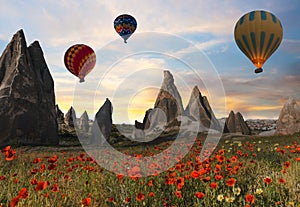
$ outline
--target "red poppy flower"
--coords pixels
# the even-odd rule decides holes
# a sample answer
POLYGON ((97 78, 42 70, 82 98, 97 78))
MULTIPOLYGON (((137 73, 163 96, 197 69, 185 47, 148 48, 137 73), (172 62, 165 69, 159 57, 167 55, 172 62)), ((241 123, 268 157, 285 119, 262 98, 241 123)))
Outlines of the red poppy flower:
POLYGON ((178 179, 177 177, 176 183, 178 190, 182 189, 184 185, 184 178, 183 177, 179 177, 178 179))
POLYGON ((145 199, 145 195, 144 194, 140 192, 136 197, 137 202, 138 201, 141 201, 145 199))
POLYGON ((130 197, 127 197, 125 200, 126 203, 129 203, 131 199, 130 197))
POLYGON ((226 181, 227 186, 231 187, 235 185, 236 181, 234 178, 231 178, 226 181))
POLYGON ((246 195, 246 202, 250 203, 254 203, 255 200, 254 195, 250 194, 246 195))
POLYGON ((38 163, 42 161, 42 159, 41 158, 37 158, 33 160, 33 163, 37 164, 38 163))
POLYGON ((124 175, 122 174, 118 174, 117 177, 117 178, 120 182, 124 177, 124 175))
POLYGON ((58 184, 56 183, 52 185, 51 191, 54 192, 59 192, 60 191, 59 188, 58 184))
POLYGON ((36 185, 37 184, 37 180, 34 178, 32 178, 31 183, 32 185, 36 185))
POLYGON ((267 176, 264 180, 264 181, 266 184, 270 184, 272 181, 272 179, 268 177, 267 176))
POLYGON ((153 186, 153 180, 149 180, 148 182, 148 186, 153 186))
POLYGON ((0 180, 5 180, 6 178, 6 177, 2 175, 1 177, 0 175, 0 180))
POLYGON ((17 206, 17 205, 19 201, 19 197, 17 197, 19 196, 15 197, 11 200, 9 205, 10 207, 14 207, 17 206))
POLYGON ((281 178, 279 180, 278 178, 278 183, 284 184, 285 183, 286 183, 285 179, 281 178))
POLYGON ((216 189, 218 185, 216 182, 212 182, 211 184, 210 182, 210 186, 212 189, 216 189))
POLYGON ((15 157, 16 151, 14 150, 9 150, 5 152, 6 159, 7 161, 11 161, 11 160, 15 159, 15 157))
POLYGON ((55 155, 50 158, 48 160, 49 163, 55 163, 57 161, 58 157, 59 156, 55 155))
POLYGON ((284 168, 286 168, 286 169, 290 167, 291 163, 288 161, 286 162, 284 162, 284 168))
POLYGON ((18 194, 18 197, 21 198, 27 199, 28 197, 28 193, 26 188, 22 188, 18 194))
POLYGON ((91 202, 91 198, 88 197, 82 200, 82 205, 85 206, 90 206, 91 202))
POLYGON ((200 177, 200 173, 198 171, 194 170, 193 170, 191 174, 191 177, 197 179, 195 178, 199 178, 200 177))
POLYGON ((196 192, 195 196, 199 199, 200 199, 204 198, 205 194, 202 192, 196 192))
POLYGON ((182 198, 182 192, 180 191, 176 191, 175 194, 176 197, 178 198, 182 198))
POLYGON ((298 157, 294 159, 297 161, 300 161, 300 157, 298 157))
POLYGON ((215 175, 215 179, 218 181, 222 179, 224 177, 221 175, 215 175))
POLYGON ((150 192, 149 195, 149 197, 154 197, 154 192, 150 192))
POLYGON ((35 191, 38 191, 43 190, 48 186, 49 182, 47 181, 48 182, 41 181, 39 182, 37 182, 37 187, 36 185, 35 191))

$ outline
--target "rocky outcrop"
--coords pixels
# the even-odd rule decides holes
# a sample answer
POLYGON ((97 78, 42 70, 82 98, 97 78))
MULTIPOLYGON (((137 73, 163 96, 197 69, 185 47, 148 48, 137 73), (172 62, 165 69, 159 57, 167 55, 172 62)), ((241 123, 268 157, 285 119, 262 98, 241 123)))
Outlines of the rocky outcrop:
POLYGON ((291 135, 295 133, 300 132, 300 108, 296 101, 293 97, 290 97, 283 107, 280 113, 277 125, 276 135, 291 135))
POLYGON ((76 113, 73 107, 72 108, 72 105, 66 114, 64 118, 64 120, 65 124, 69 127, 74 128, 76 120, 76 113))
POLYGON ((84 112, 78 121, 78 128, 85 132, 88 132, 89 130, 89 119, 88 115, 86 111, 84 111, 84 112))
POLYGON ((60 109, 58 105, 56 105, 55 108, 57 120, 58 124, 63 124, 64 122, 64 114, 60 109))
POLYGON ((11 144, 32 145, 54 145, 58 144, 58 130, 55 107, 54 83, 51 75, 44 58, 42 49, 37 41, 33 42, 28 48, 22 29, 13 36, 11 41, 7 46, 0 58, 0 146, 11 144))
POLYGON ((184 111, 183 109, 182 100, 180 95, 174 83, 174 79, 172 75, 169 71, 164 71, 164 79, 160 90, 153 108, 158 108, 162 110, 165 114, 168 123, 174 121, 178 116, 182 115, 184 111))
POLYGON ((185 115, 194 119, 200 122, 200 124, 208 129, 214 129, 220 131, 221 131, 221 127, 219 122, 216 118, 214 114, 206 97, 207 96, 202 96, 197 86, 195 86, 191 94, 190 99, 187 106, 185 110, 185 115))
POLYGON ((239 134, 250 135, 251 133, 250 129, 245 122, 243 117, 240 112, 237 112, 236 114, 232 111, 231 111, 227 119, 226 118, 225 128, 227 128, 229 133, 235 133, 239 134))
POLYGON ((112 114, 113 108, 111 103, 109 99, 107 98, 105 102, 98 111, 95 116, 95 119, 92 128, 92 134, 91 143, 101 143, 101 145, 104 141, 104 139, 108 140, 110 136, 112 129, 112 114))
POLYGON ((165 126, 170 126, 174 127, 174 123, 181 125, 177 118, 182 115, 184 111, 183 109, 182 100, 180 95, 175 85, 173 76, 167 69, 164 73, 164 77, 162 85, 158 95, 155 102, 153 109, 148 109, 145 114, 145 116, 142 123, 136 121, 134 126, 138 129, 148 129, 150 130, 157 127, 162 128, 165 126))

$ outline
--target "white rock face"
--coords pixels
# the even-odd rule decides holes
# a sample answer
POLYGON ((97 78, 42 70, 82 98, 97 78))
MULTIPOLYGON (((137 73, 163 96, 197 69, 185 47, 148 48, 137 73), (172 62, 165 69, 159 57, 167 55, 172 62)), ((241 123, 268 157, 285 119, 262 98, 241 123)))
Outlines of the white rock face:
POLYGON ((300 108, 296 101, 293 97, 290 97, 283 107, 280 113, 277 126, 276 134, 279 135, 291 135, 295 133, 300 132, 300 108))

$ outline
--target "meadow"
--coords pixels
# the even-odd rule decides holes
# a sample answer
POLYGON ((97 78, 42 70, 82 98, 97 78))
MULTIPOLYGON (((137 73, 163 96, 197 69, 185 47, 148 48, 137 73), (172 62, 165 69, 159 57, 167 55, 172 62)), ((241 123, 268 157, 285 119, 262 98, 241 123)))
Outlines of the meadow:
MULTIPOLYGON (((199 157, 203 142, 203 137, 199 136, 190 151, 182 160, 165 172, 146 177, 141 177, 138 168, 133 168, 128 170, 136 170, 130 176, 118 175, 104 169, 96 163, 94 159, 88 156, 80 146, 68 147, 7 147, 1 150, 0 162, 1 166, 0 173, 0 206, 26 206, 30 207, 43 206, 49 207, 104 206, 134 206, 158 207, 162 206, 175 207, 213 206, 240 207, 300 206, 300 133, 292 136, 252 137, 234 137, 221 140, 208 159, 202 160, 199 157)), ((121 152, 134 155, 138 161, 140 157, 153 155, 169 147, 172 141, 168 141, 146 146, 118 147, 121 152)))

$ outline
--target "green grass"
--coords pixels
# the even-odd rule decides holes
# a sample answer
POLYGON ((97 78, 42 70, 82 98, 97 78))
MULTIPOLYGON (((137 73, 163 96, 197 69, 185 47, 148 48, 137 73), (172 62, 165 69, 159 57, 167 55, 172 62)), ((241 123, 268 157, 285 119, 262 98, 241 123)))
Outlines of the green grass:
MULTIPOLYGON (((104 169, 87 156, 80 146, 65 147, 16 147, 16 159, 9 161, 5 160, 5 156, 1 154, 0 159, 0 175, 6 178, 0 181, 0 204, 8 207, 12 199, 17 197, 22 188, 27 188, 28 198, 19 198, 18 206, 61 206, 65 207, 82 206, 83 199, 91 198, 90 206, 147 206, 151 207, 166 206, 186 207, 191 206, 260 206, 300 206, 300 162, 295 159, 300 157, 300 133, 292 136, 252 137, 234 137, 220 140, 217 147, 206 162, 199 163, 199 152, 202 148, 197 143, 181 162, 167 171, 155 176, 136 178, 124 177, 118 179, 117 175, 104 169), (36 185, 31 184, 33 178, 39 181, 48 181, 49 185, 43 190, 36 190, 36 185), (57 160, 53 164, 57 166, 52 170, 47 169, 51 164, 48 159, 57 154, 57 160), (191 173, 195 170, 200 172, 202 168, 205 172, 197 178, 193 178, 191 173), (247 195, 254 195, 254 203, 249 203, 245 200, 247 195), (235 185, 231 187, 226 184, 229 178, 235 178, 235 185), (196 198, 197 191, 205 194, 203 198, 196 198), (272 181, 269 185, 263 181, 268 176, 272 181), (54 184, 58 185, 59 191, 51 191, 54 184), (43 160, 38 163, 32 163, 38 157, 43 160), (210 183, 217 183, 216 189, 211 188, 210 183), (221 156, 225 157, 224 163, 217 159, 221 156), (222 175, 222 180, 216 180, 216 175, 222 175), (185 181, 183 185, 178 185, 180 179, 185 181), (226 198, 221 201, 217 199, 222 195, 226 198), (141 199, 137 199, 137 194, 144 195, 141 199), (221 171, 216 171, 216 166, 220 167, 221 171), (279 183, 278 179, 283 179, 284 183, 279 183), (40 170, 45 163, 45 170, 40 170), (231 160, 234 156, 237 160, 231 160), (238 195, 237 189, 241 189, 238 195), (150 197, 149 193, 155 195, 150 197), (256 191, 261 191, 260 195, 256 191), (234 202, 229 202, 230 198, 234 202), (37 171, 34 175, 33 170, 37 171)), ((156 154, 160 152, 153 147, 159 147, 161 151, 167 148, 173 143, 172 138, 164 142, 158 140, 148 145, 140 145, 125 143, 116 145, 117 149, 123 153, 132 154, 141 154, 148 157, 150 153, 156 154)), ((206 135, 200 135, 199 140, 203 143, 206 135)), ((132 167, 136 163, 131 163, 132 167)))

